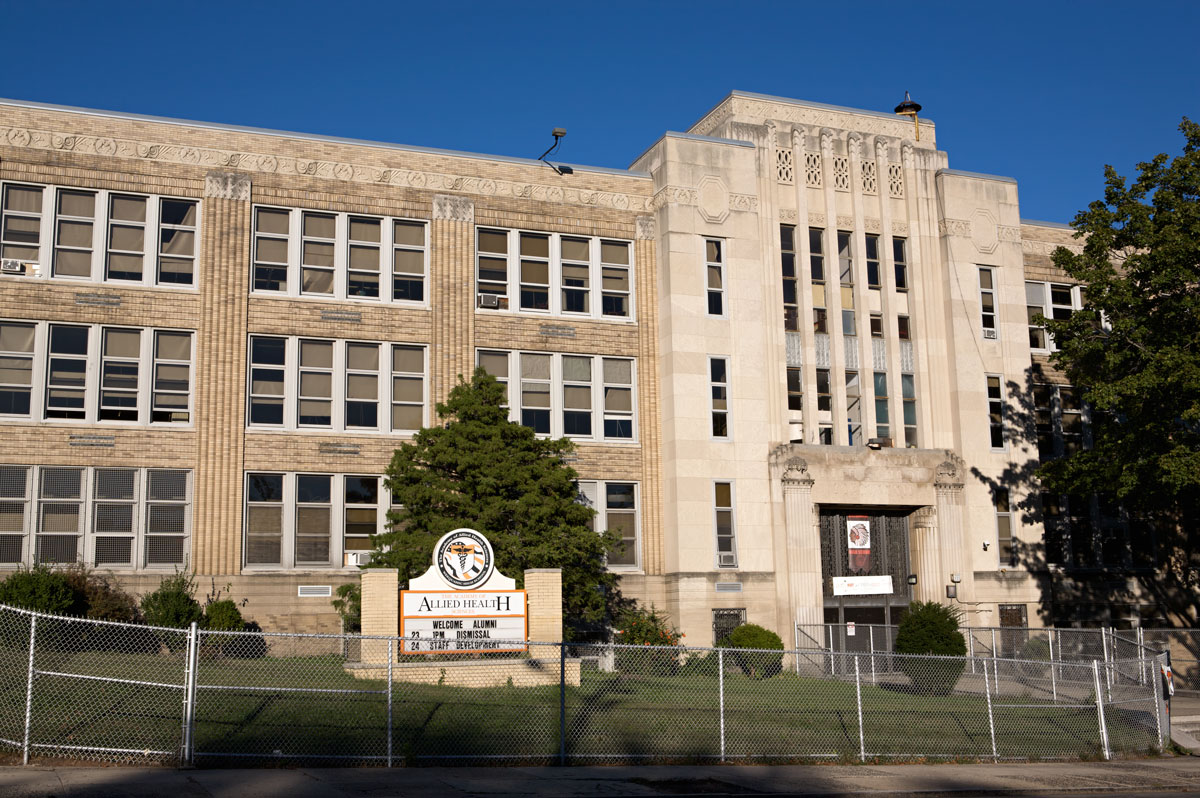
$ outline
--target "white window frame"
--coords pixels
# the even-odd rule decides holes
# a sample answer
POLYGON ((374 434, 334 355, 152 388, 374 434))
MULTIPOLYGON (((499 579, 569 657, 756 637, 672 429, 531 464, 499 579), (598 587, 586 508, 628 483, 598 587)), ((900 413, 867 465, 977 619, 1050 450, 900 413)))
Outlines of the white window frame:
POLYGON ((716 441, 728 441, 732 439, 732 416, 730 396, 731 378, 731 358, 727 356, 708 356, 708 370, 710 402, 710 422, 709 427, 710 439, 716 441), (715 381, 713 377, 713 370, 714 364, 719 362, 723 365, 725 381, 721 382, 715 381), (725 435, 716 434, 716 423, 718 416, 723 416, 725 424, 725 435), (724 408, 719 407, 720 400, 717 395, 720 391, 724 393, 724 408))
POLYGON ((41 495, 42 473, 49 469, 64 469, 80 472, 80 499, 61 499, 61 503, 79 503, 79 513, 76 526, 76 561, 91 566, 119 572, 174 572, 190 562, 193 535, 194 473, 193 469, 164 467, 80 466, 2 464, 7 468, 25 469, 25 494, 23 499, 0 498, 4 502, 23 502, 24 508, 21 529, 0 533, 6 535, 21 535, 21 559, 19 563, 0 561, 0 572, 20 567, 32 567, 36 561, 38 536, 42 534, 42 505, 57 503, 53 498, 43 499, 41 495), (97 506, 112 503, 131 504, 130 560, 129 564, 95 562, 97 506), (147 539, 149 531, 150 505, 183 505, 183 530, 169 536, 182 538, 182 553, 180 563, 147 564, 147 539), (98 470, 132 471, 134 475, 133 500, 99 499, 95 494, 98 470), (184 499, 159 500, 150 498, 149 485, 151 472, 183 472, 186 480, 184 499))
POLYGON ((736 485, 733 479, 713 479, 711 492, 713 507, 712 518, 714 537, 714 567, 720 570, 732 569, 739 569, 736 509, 736 485), (731 556, 732 560, 722 564, 721 558, 718 513, 726 509, 730 514, 730 526, 731 552, 726 555, 731 556), (718 485, 729 485, 730 501, 728 508, 718 504, 717 497, 718 485))
MULTIPOLYGON (((635 250, 634 241, 613 236, 592 236, 525 229, 480 225, 475 228, 475 271, 474 275, 475 311, 481 313, 508 313, 521 315, 586 319, 625 324, 636 323, 635 250), (521 234, 548 237, 548 258, 537 256, 529 259, 548 263, 548 308, 521 308, 522 270, 520 244, 521 234), (588 310, 584 312, 566 310, 564 301, 563 254, 563 238, 587 240, 589 249, 587 297, 588 310), (480 257, 490 255, 481 251, 479 241, 481 232, 503 234, 506 238, 506 279, 503 283, 489 280, 488 285, 496 289, 503 286, 504 292, 480 290, 480 257), (604 285, 605 270, 625 270, 627 290, 606 289, 604 285), (608 295, 625 297, 627 313, 623 315, 606 314, 604 298, 608 295), (615 244, 625 248, 628 254, 628 264, 604 260, 605 244, 615 244), (489 294, 499 297, 496 308, 485 306, 479 298, 489 294)), ((582 265, 583 261, 567 260, 568 265, 582 265)), ((499 253, 491 253, 491 257, 499 259, 499 253)))
POLYGON ((28 415, 0 414, 0 421, 76 425, 81 424, 111 426, 186 428, 194 426, 195 416, 197 335, 195 330, 154 327, 136 327, 118 324, 94 324, 59 321, 31 321, 24 319, 0 319, 0 323, 34 326, 34 346, 32 370, 30 411, 28 415), (103 367, 103 339, 105 330, 126 330, 139 332, 140 337, 138 362, 137 420, 100 420, 99 413, 103 367), (85 361, 83 418, 61 418, 48 415, 49 348, 51 326, 86 328, 88 335, 87 355, 69 357, 85 361), (155 364, 160 362, 178 365, 183 361, 156 360, 157 333, 185 334, 190 340, 190 358, 188 365, 187 421, 153 421, 155 364))
POLYGON ((1005 487, 993 488, 993 503, 995 522, 997 568, 1011 568, 1015 563, 1017 538, 1013 527, 1014 517, 1012 510, 1012 494, 1009 488, 1005 487), (1003 555, 1006 537, 1001 534, 1001 519, 1007 520, 1008 531, 1007 540, 1009 548, 1009 557, 1006 561, 1003 555), (1003 511, 1000 508, 1000 492, 1003 493, 1004 501, 1008 509, 1003 511))
POLYGON ((315 571, 342 571, 358 573, 357 566, 347 561, 347 549, 345 545, 346 511, 348 507, 374 507, 376 511, 376 534, 382 534, 390 530, 389 511, 397 509, 391 502, 391 495, 385 483, 385 475, 374 475, 357 472, 309 471, 283 471, 272 469, 248 469, 243 472, 242 528, 242 569, 246 572, 315 571), (278 563, 248 563, 248 546, 247 535, 250 504, 249 484, 252 475, 282 476, 281 523, 280 555, 278 563), (300 505, 297 479, 302 476, 328 477, 331 481, 329 508, 330 527, 329 560, 327 564, 297 562, 297 511, 300 505), (378 500, 376 505, 347 505, 345 483, 347 477, 375 477, 378 481, 378 500))
POLYGON ((705 294, 705 312, 708 317, 715 318, 728 318, 729 312, 727 297, 728 279, 727 267, 728 255, 727 249, 728 239, 707 236, 702 238, 702 254, 705 266, 703 274, 703 282, 705 294), (708 246, 710 242, 717 244, 718 256, 717 260, 710 260, 708 256, 708 246), (720 282, 719 286, 713 287, 710 275, 715 272, 720 282), (720 305, 720 312, 712 313, 712 304, 714 297, 720 305))
POLYGON ((996 268, 989 266, 978 266, 978 295, 981 315, 980 321, 983 338, 994 339, 998 338, 998 312, 996 282, 996 268), (991 299, 991 311, 989 312, 984 304, 986 296, 991 299), (984 274, 989 277, 990 287, 984 287, 984 274))
MULTIPOLYGON (((344 432, 356 435, 410 435, 418 430, 398 429, 392 426, 393 387, 392 354, 394 346, 418 348, 422 351, 423 375, 421 414, 423 427, 429 423, 430 390, 428 345, 419 342, 377 341, 354 339, 338 339, 315 336, 292 336, 252 333, 247 338, 246 379, 246 429, 253 431, 312 432, 321 433, 344 432), (332 369, 318 369, 331 374, 331 421, 329 425, 299 424, 300 372, 313 369, 300 366, 300 345, 302 341, 333 344, 332 369), (253 393, 253 373, 252 348, 254 339, 282 340, 284 344, 284 365, 263 365, 268 369, 284 371, 282 424, 254 423, 251 412, 255 398, 274 395, 253 393), (348 347, 352 344, 365 344, 377 347, 375 376, 377 387, 377 428, 351 427, 346 424, 347 385, 350 374, 367 373, 348 368, 348 347)), ((410 378, 415 374, 408 372, 396 372, 395 376, 410 378)))
POLYGON ((522 423, 521 406, 522 398, 520 364, 521 355, 549 356, 551 360, 551 373, 548 381, 550 393, 550 431, 540 436, 554 438, 564 437, 583 442, 602 442, 606 444, 637 444, 639 440, 638 365, 636 358, 614 356, 520 350, 505 350, 483 347, 476 349, 475 362, 478 366, 482 354, 507 355, 508 375, 506 382, 509 419, 516 423, 522 423), (586 357, 592 360, 592 432, 591 436, 563 434, 564 386, 562 357, 586 357), (604 364, 606 360, 621 361, 630 363, 631 382, 628 386, 618 383, 605 383, 604 378, 604 364), (608 411, 605 402, 605 387, 628 388, 630 395, 631 411, 608 411), (605 421, 629 419, 631 427, 631 437, 605 437, 605 421))
MULTIPOLYGON (((199 290, 200 274, 203 203, 199 198, 51 184, 39 184, 20 181, 4 181, 0 186, 0 203, 6 189, 11 186, 42 190, 42 207, 39 219, 39 235, 37 269, 26 268, 24 275, 14 276, 0 273, 0 279, 27 280, 50 280, 77 284, 96 283, 112 286, 139 286, 195 292, 199 290), (94 215, 92 219, 92 244, 90 250, 90 272, 87 276, 55 275, 54 261, 57 244, 57 200, 61 192, 80 192, 94 195, 94 215), (142 275, 140 280, 109 279, 107 275, 111 200, 115 196, 135 197, 146 201, 146 219, 144 223, 142 275), (193 233, 193 250, 190 256, 166 254, 170 258, 190 259, 192 263, 192 282, 184 283, 160 280, 162 233, 171 230, 189 231, 193 233), (195 226, 190 226, 164 223, 162 209, 163 201, 187 202, 195 205, 195 226)), ((33 214, 20 214, 32 218, 33 214)))
MULTIPOLYGON (((621 572, 640 572, 642 568, 642 532, 640 482, 628 480, 601 480, 581 479, 577 482, 581 502, 594 509, 596 513, 593 519, 593 528, 598 534, 608 530, 608 489, 609 484, 633 485, 634 507, 632 513, 634 520, 634 562, 630 564, 617 564, 607 563, 607 568, 612 571, 621 572)), ((618 512, 626 512, 622 508, 618 512)))
MULTIPOLYGON (((252 251, 250 261, 250 294, 255 297, 283 297, 309 300, 393 305, 407 307, 430 307, 430 220, 404 216, 382 216, 373 214, 260 204, 251 207, 250 230, 252 251), (331 293, 306 293, 302 291, 303 219, 305 213, 334 217, 335 239, 320 239, 333 243, 333 289, 331 293), (377 246, 379 253, 379 297, 373 297, 349 294, 350 222, 351 218, 379 222, 381 239, 377 246), (394 299, 394 254, 396 250, 415 250, 415 247, 396 242, 395 227, 396 222, 422 225, 424 232, 422 281, 424 285, 422 300, 394 299), (286 241, 287 262, 276 264, 287 271, 286 290, 278 291, 255 287, 255 271, 258 260, 258 241, 260 237, 286 241), (259 233, 256 226, 260 209, 288 214, 288 234, 259 233)), ((402 279, 412 280, 411 274, 402 279)))
MULTIPOLYGON (((1067 310, 1073 313, 1080 311, 1083 307, 1081 286, 1055 281, 1041 281, 1025 280, 1027 313, 1034 310, 1047 319, 1055 320, 1055 310, 1067 310), (1056 287, 1069 289, 1071 301, 1070 305, 1057 304, 1053 302, 1053 291, 1056 287), (1042 302, 1038 304, 1030 303, 1029 295, 1031 286, 1038 286, 1042 294, 1042 302)), ((1041 353, 1057 351, 1057 346, 1051 334, 1045 327, 1035 324, 1029 318, 1028 326, 1030 330, 1041 330, 1046 345, 1040 348, 1030 345, 1031 351, 1041 353)))

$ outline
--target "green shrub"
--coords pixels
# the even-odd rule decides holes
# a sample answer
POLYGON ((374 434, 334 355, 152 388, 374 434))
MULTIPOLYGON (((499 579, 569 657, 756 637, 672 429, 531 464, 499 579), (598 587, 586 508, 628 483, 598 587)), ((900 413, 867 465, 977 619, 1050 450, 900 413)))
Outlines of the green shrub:
POLYGON ((619 672, 652 675, 666 675, 675 673, 679 666, 679 652, 657 647, 674 647, 679 646, 682 635, 670 625, 666 617, 652 606, 649 610, 636 606, 622 613, 616 626, 614 641, 619 644, 646 647, 646 651, 621 647, 616 650, 616 659, 619 672))
POLYGON ((361 585, 357 583, 349 583, 339 586, 336 592, 338 597, 330 602, 341 618, 343 633, 348 634, 361 632, 361 585))
POLYGON ((0 603, 35 611, 57 614, 81 614, 85 607, 83 596, 75 590, 64 572, 55 571, 44 565, 36 565, 32 568, 16 570, 0 583, 0 603))
POLYGON ((179 628, 188 628, 192 623, 201 621, 204 614, 199 603, 193 596, 195 585, 193 578, 188 573, 177 573, 172 576, 162 578, 159 588, 143 597, 140 605, 146 624, 153 626, 179 628))
POLYGON ((714 651, 703 655, 693 654, 687 658, 679 668, 679 675, 684 676, 702 676, 716 678, 718 671, 718 656, 714 651))
POLYGON ((897 663, 901 671, 907 675, 917 690, 927 695, 946 695, 954 688, 965 667, 966 642, 959 629, 960 613, 957 609, 935 602, 913 601, 899 626, 894 645, 895 652, 900 654, 931 655, 956 659, 921 659, 910 657, 898 657, 897 663))
POLYGON ((753 624, 742 624, 717 643, 719 647, 730 649, 755 649, 748 651, 739 651, 731 652, 735 663, 746 675, 756 679, 769 678, 779 673, 782 669, 782 653, 776 654, 771 652, 783 650, 784 646, 780 637, 775 633, 763 627, 753 624))
POLYGON ((86 565, 79 563, 66 568, 62 572, 81 601, 82 606, 79 613, 90 619, 128 623, 135 623, 141 620, 136 599, 130 594, 122 590, 106 576, 89 569, 86 565))
POLYGON ((246 626, 239 609, 233 600, 225 599, 213 602, 205 608, 202 625, 204 629, 211 631, 242 631, 246 626))

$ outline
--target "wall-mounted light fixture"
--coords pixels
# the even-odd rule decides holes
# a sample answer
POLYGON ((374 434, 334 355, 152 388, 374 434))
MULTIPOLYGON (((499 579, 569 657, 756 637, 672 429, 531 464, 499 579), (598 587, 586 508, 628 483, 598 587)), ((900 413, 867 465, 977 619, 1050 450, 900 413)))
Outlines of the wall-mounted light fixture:
POLYGON ((907 578, 907 584, 911 586, 915 586, 918 582, 918 578, 916 574, 909 574, 907 578))
POLYGON ((962 579, 960 574, 956 573, 951 573, 950 578, 952 583, 957 584, 961 583, 962 579))

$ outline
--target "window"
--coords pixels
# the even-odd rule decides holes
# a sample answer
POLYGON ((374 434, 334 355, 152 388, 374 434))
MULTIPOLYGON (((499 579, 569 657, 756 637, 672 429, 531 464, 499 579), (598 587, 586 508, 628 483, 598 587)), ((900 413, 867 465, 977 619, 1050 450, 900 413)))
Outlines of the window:
POLYGON ((250 337, 249 355, 248 422, 249 427, 297 429, 306 428, 362 432, 411 432, 423 427, 425 415, 425 347, 418 345, 267 336, 250 337))
POLYGON ((831 411, 831 392, 830 369, 816 369, 817 406, 818 411, 831 411))
POLYGON ((866 251, 865 256, 867 272, 867 281, 869 289, 878 289, 881 287, 880 278, 880 269, 879 236, 870 234, 865 235, 865 247, 866 251))
POLYGON ((478 350, 477 365, 483 368, 504 387, 510 409, 510 418, 532 428, 537 434, 578 439, 616 441, 633 441, 635 425, 635 372, 633 359, 567 354, 478 350), (518 375, 519 379, 511 379, 510 374, 518 375))
POLYGON ((816 306, 813 310, 814 314, 814 333, 821 334, 827 334, 828 330, 827 309, 816 306))
POLYGON ((818 427, 818 443, 822 445, 833 445, 833 432, 832 425, 828 423, 821 423, 818 427))
POLYGON ((521 312, 617 319, 632 319, 631 242, 557 234, 480 227, 476 234, 476 273, 477 307, 481 309, 513 309, 521 312))
POLYGON ((862 434, 861 384, 858 372, 854 371, 845 371, 845 383, 847 406, 847 418, 848 446, 861 445, 865 443, 862 434))
POLYGON ((738 627, 746 623, 746 608, 718 608, 712 610, 713 640, 714 648, 719 645, 738 627))
POLYGON ((872 313, 870 316, 870 333, 872 338, 883 338, 883 328, 882 315, 878 313, 872 313))
POLYGON ((737 568, 737 561, 733 489, 733 482, 718 481, 714 483, 714 518, 716 542, 716 563, 718 568, 737 568))
POLYGON ((855 316, 855 311, 852 309, 844 309, 841 311, 842 319, 842 330, 843 336, 857 336, 855 316))
POLYGON ((159 567, 177 568, 186 564, 190 526, 190 471, 173 469, 7 466, 0 466, 0 565, 66 564, 80 562, 97 567, 125 570, 159 567), (36 493, 36 512, 30 513, 31 485, 36 493))
POLYGON ((1078 389, 1071 386, 1036 384, 1033 388, 1034 414, 1039 454, 1039 458, 1044 462, 1063 455, 1068 456, 1084 448, 1084 413, 1078 389))
POLYGON ((252 291, 256 293, 402 303, 418 303, 425 301, 425 278, 428 268, 428 226, 425 221, 354 214, 256 206, 253 210, 254 240, 252 291))
POLYGON ((728 383, 728 359, 719 357, 709 357, 712 409, 711 416, 712 436, 716 438, 725 439, 730 437, 729 424, 728 383))
POLYGON ((1008 489, 998 487, 993 489, 993 499, 996 517, 998 556, 998 562, 1001 567, 1008 567, 1015 564, 1015 552, 1012 527, 1012 523, 1008 489))
POLYGON ((1081 289, 1077 286, 1033 281, 1027 281, 1025 285, 1026 289, 1030 347, 1036 350, 1057 350, 1052 338, 1042 325, 1035 323, 1038 316, 1054 320, 1065 320, 1070 318, 1074 311, 1081 309, 1082 305, 1081 289))
POLYGON ((784 313, 784 326, 787 331, 799 331, 798 284, 796 269, 795 236, 795 226, 781 225, 780 230, 782 269, 782 278, 784 313))
POLYGON ((0 245, 3 257, 50 266, 38 271, 45 277, 100 282, 189 287, 194 284, 198 222, 198 201, 108 191, 4 184, 0 245))
POLYGON ((386 492, 380 484, 381 477, 371 475, 247 472, 246 477, 245 539, 245 564, 249 566, 317 568, 357 564, 350 559, 350 552, 372 550, 371 536, 388 531, 386 492))
POLYGON ((979 267, 980 300, 981 304, 981 324, 985 338, 996 338, 996 313, 993 269, 988 267, 979 267))
POLYGON ((802 387, 802 368, 787 368, 786 374, 788 407, 791 411, 802 411, 802 398, 803 394, 802 387))
POLYGON ((717 239, 704 239, 706 258, 707 290, 707 300, 708 316, 724 316, 724 257, 723 253, 724 241, 717 239))
POLYGON ((81 325, 0 321, 0 416, 40 421, 57 419, 90 423, 107 422, 170 424, 191 422, 192 392, 192 332, 81 325), (45 365, 35 369, 35 361, 45 365))
POLYGON ((820 284, 825 282, 825 272, 823 242, 824 230, 817 228, 809 228, 810 252, 810 261, 811 279, 814 284, 820 284))
POLYGON ((1004 403, 1001 377, 989 374, 986 378, 987 386, 988 412, 991 449, 997 449, 1004 448, 1004 403))
POLYGON ((853 275, 852 234, 844 231, 838 231, 837 235, 839 266, 839 278, 842 286, 852 286, 854 282, 853 275))
POLYGON ((915 387, 914 374, 901 374, 902 399, 905 436, 905 446, 911 448, 918 447, 917 429, 915 387))
POLYGON ((611 568, 637 568, 640 564, 638 504, 638 483, 623 482, 579 481, 580 501, 596 510, 591 526, 596 532, 610 531, 615 533, 619 539, 607 555, 607 565, 611 568))
POLYGON ((890 440, 891 436, 889 421, 887 372, 874 372, 874 391, 875 403, 876 437, 890 440))
POLYGON ((910 321, 908 316, 902 316, 897 316, 897 332, 899 340, 910 340, 910 321))
POLYGON ((909 287, 908 278, 908 270, 906 250, 906 239, 902 238, 893 238, 893 260, 895 276, 895 286, 897 291, 907 291, 909 287))

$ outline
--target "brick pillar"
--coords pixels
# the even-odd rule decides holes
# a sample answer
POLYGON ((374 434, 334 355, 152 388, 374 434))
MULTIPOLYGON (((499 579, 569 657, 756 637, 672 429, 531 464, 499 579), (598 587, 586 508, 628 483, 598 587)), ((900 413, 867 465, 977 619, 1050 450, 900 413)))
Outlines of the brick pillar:
POLYGON ((435 195, 433 199, 431 231, 431 274, 433 278, 430 293, 433 321, 431 356, 431 399, 433 403, 444 402, 455 385, 459 374, 468 380, 474 368, 475 265, 474 260, 474 203, 470 198, 451 195, 435 195))
MULTIPOLYGON (((399 601, 398 588, 399 582, 397 569, 372 568, 363 570, 361 576, 362 606, 361 623, 363 635, 376 635, 393 637, 399 635, 399 601)), ((387 640, 362 640, 361 662, 387 662, 387 640)))
MULTIPOLYGON (((527 595, 528 611, 528 639, 535 642, 560 642, 562 638, 562 569, 526 569, 524 582, 527 595)), ((545 659, 559 657, 558 647, 544 646, 530 646, 530 655, 536 659, 545 659)))
POLYGON ((199 270, 202 320, 195 348, 195 411, 198 455, 194 484, 195 506, 192 541, 191 566, 201 575, 235 574, 240 573, 245 412, 245 373, 250 261, 250 215, 251 181, 247 174, 212 172, 206 175, 199 270))
POLYGON ((658 309, 656 255, 657 239, 655 217, 639 216, 636 220, 635 256, 637 317, 639 331, 638 376, 639 438, 641 442, 643 472, 641 486, 642 512, 642 567, 647 576, 664 573, 663 515, 661 481, 661 400, 658 374, 658 309))

